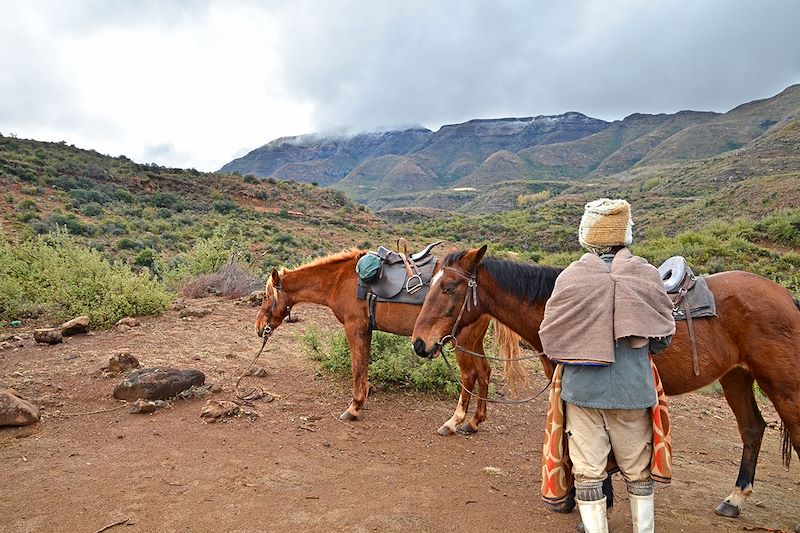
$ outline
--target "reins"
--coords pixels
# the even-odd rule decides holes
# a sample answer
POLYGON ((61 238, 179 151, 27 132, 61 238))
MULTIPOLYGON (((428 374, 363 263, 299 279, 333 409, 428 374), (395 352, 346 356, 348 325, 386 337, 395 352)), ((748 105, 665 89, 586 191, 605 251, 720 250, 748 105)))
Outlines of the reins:
MULTIPOLYGON (((442 348, 441 354, 444 361, 450 372, 454 375, 462 390, 474 398, 491 403, 513 405, 521 404, 530 402, 536 399, 549 389, 552 383, 552 377, 542 390, 533 396, 524 399, 504 400, 484 398, 475 394, 464 386, 454 369, 447 358, 445 351, 442 348)), ((493 358, 496 359, 502 360, 502 358, 493 358)))
POLYGON ((538 358, 538 355, 526 356, 514 358, 495 357, 475 352, 460 346, 456 338, 457 332, 465 310, 470 310, 471 305, 477 308, 477 282, 475 273, 470 273, 462 269, 451 266, 445 266, 442 270, 449 270, 467 279, 467 290, 465 298, 451 332, 440 339, 435 344, 442 355, 446 365, 452 374, 454 374, 462 390, 466 392, 472 397, 491 403, 508 404, 521 404, 535 400, 547 390, 552 383, 552 378, 540 392, 529 398, 517 400, 494 400, 478 396, 466 388, 458 377, 446 356, 445 344, 449 343, 452 347, 453 351, 458 350, 473 357, 506 362, 528 360, 538 358))

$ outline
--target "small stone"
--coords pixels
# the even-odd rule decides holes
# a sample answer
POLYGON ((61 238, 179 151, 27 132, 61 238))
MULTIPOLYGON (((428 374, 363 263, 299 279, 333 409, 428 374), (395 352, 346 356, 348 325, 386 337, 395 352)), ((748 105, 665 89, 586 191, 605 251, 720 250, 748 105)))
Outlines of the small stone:
POLYGON ((114 332, 119 333, 126 333, 132 330, 132 327, 125 324, 114 325, 114 332))
POLYGON ((255 307, 261 306, 263 300, 265 295, 265 290, 257 290, 252 292, 248 295, 240 299, 240 302, 255 307))
POLYGON ((74 353, 70 353, 63 356, 63 360, 66 361, 70 361, 79 358, 79 354, 74 353))
POLYGON ((154 412, 157 410, 166 406, 167 402, 160 400, 149 401, 142 399, 138 399, 131 404, 127 409, 128 412, 132 414, 145 414, 154 412))
POLYGON ((146 368, 135 371, 114 388, 113 394, 114 398, 132 401, 140 398, 150 400, 167 400, 194 386, 198 387, 203 385, 205 381, 205 375, 198 370, 191 369, 182 371, 172 368, 163 367, 159 368, 146 368))
POLYGON ((128 328, 132 328, 140 326, 141 322, 137 318, 131 317, 124 317, 118 321, 115 325, 116 327, 123 326, 127 326, 128 328))
POLYGON ((224 357, 227 359, 233 359, 237 357, 237 355, 231 352, 228 352, 224 354, 224 357))
POLYGON ((19 397, 13 389, 7 389, 5 390, 0 390, 0 426, 24 426, 33 424, 39 421, 39 415, 38 408, 29 402, 19 397))
POLYGON ((213 309, 206 307, 187 307, 179 311, 179 316, 182 318, 192 317, 193 318, 200 318, 205 316, 211 313, 213 309))
POLYGON ((213 382, 208 385, 209 389, 208 388, 209 392, 214 393, 218 393, 223 392, 223 388, 221 384, 218 382, 213 382))
POLYGON ((495 467, 488 466, 488 467, 483 468, 483 472, 489 475, 494 476, 507 476, 506 472, 499 468, 495 467))
POLYGON ((104 368, 107 371, 111 373, 122 373, 129 372, 138 368, 141 366, 137 358, 127 351, 123 351, 115 354, 110 357, 108 363, 104 368))
POLYGON ((82 315, 62 324, 61 329, 61 333, 64 337, 87 333, 89 329, 90 317, 85 315, 82 315))
POLYGON ((206 421, 213 422, 222 418, 236 416, 239 412, 240 408, 238 404, 229 401, 215 400, 208 400, 202 409, 200 417, 208 420, 206 421))
POLYGON ((54 345, 63 342, 62 332, 60 328, 45 328, 43 329, 38 329, 34 330, 34 340, 38 343, 54 345))
POLYGON ((264 377, 268 376, 268 371, 264 367, 258 366, 252 366, 247 373, 247 375, 257 377, 264 377))
POLYGON ((179 302, 175 302, 172 306, 172 309, 176 311, 179 311, 186 308, 187 306, 183 303, 179 302))

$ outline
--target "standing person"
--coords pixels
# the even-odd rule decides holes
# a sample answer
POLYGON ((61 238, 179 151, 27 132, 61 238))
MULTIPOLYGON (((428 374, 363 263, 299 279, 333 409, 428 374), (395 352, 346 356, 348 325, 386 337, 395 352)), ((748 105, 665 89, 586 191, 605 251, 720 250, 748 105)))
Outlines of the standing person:
POLYGON ((667 347, 675 330, 671 304, 656 268, 632 254, 626 247, 632 243, 632 225, 630 206, 626 200, 600 199, 586 204, 579 230, 579 242, 589 252, 562 272, 548 301, 539 333, 544 353, 552 360, 563 365, 561 377, 561 399, 564 403, 565 425, 578 506, 585 530, 590 533, 607 532, 606 499, 602 492, 609 456, 613 456, 627 484, 634 532, 654 532, 654 483, 650 473, 653 448, 653 425, 650 409, 658 403, 649 353, 657 353, 667 347))

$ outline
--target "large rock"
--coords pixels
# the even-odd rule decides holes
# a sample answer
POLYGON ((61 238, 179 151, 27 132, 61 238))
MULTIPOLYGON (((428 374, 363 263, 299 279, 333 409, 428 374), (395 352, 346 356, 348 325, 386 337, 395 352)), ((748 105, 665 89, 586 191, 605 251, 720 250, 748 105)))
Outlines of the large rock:
POLYGON ((206 380, 204 374, 198 370, 191 369, 182 371, 172 368, 160 367, 158 368, 147 368, 135 371, 114 388, 113 394, 114 398, 131 401, 139 399, 154 400, 165 400, 171 398, 193 386, 202 386, 206 380))
POLYGON ((38 408, 32 404, 20 398, 10 390, 0 390, 0 426, 22 426, 34 424, 39 420, 38 408))
POLYGON ((62 324, 61 331, 62 336, 69 336, 86 333, 89 331, 90 316, 82 315, 62 324))
POLYGON ((44 328, 34 330, 34 340, 38 343, 54 345, 63 342, 62 332, 60 328, 44 328))

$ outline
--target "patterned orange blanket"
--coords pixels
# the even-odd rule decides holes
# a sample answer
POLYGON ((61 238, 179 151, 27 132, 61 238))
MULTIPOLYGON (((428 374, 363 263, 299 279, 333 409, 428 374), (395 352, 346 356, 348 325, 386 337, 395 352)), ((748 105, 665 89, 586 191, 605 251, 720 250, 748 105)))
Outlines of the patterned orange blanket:
MULTIPOLYGON (((565 429, 565 414, 564 403, 561 399, 561 380, 563 365, 558 364, 555 370, 550 391, 542 459, 542 476, 541 489, 542 497, 547 505, 557 510, 563 506, 573 485, 572 466, 568 451, 568 440, 565 429)), ((653 425, 653 453, 651 465, 651 476, 657 482, 670 483, 672 475, 672 447, 669 417, 665 395, 658 371, 651 356, 650 360, 654 379, 658 402, 651 410, 653 425)), ((607 470, 612 473, 618 470, 611 453, 607 470)))

